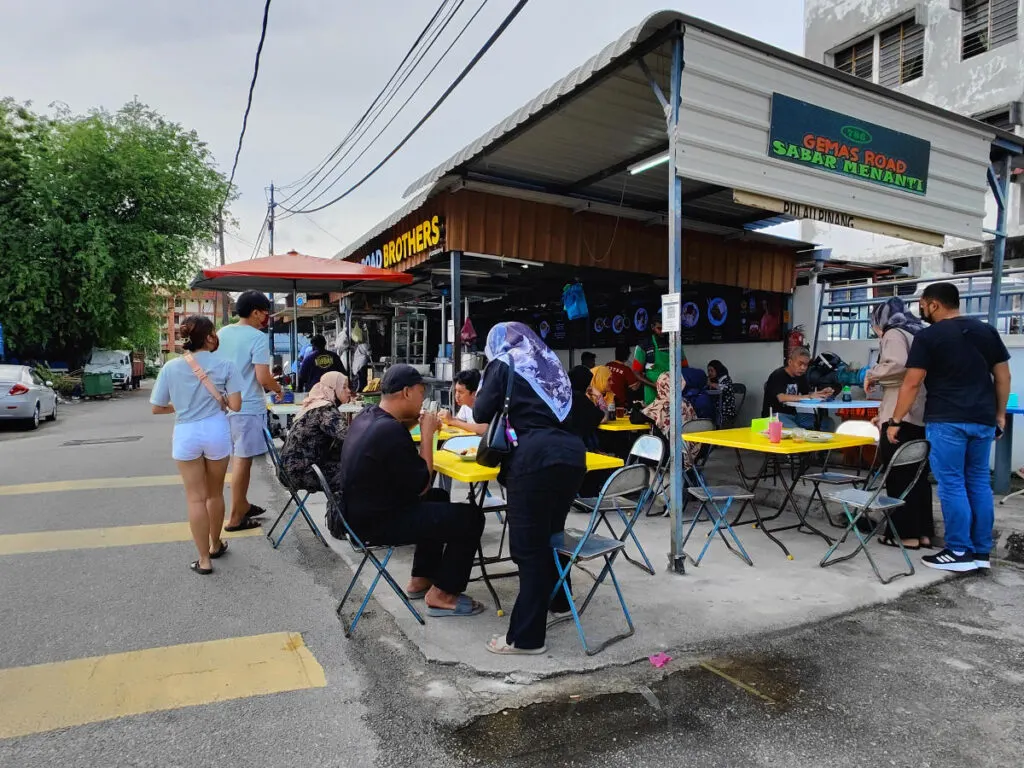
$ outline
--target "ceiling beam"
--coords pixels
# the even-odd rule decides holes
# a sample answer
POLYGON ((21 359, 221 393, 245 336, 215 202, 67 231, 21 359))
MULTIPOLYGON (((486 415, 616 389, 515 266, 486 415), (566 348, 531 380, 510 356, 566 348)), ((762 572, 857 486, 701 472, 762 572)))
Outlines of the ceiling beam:
POLYGON ((646 149, 601 170, 561 187, 561 192, 567 194, 583 189, 611 177, 628 170, 629 167, 668 150, 668 142, 665 141, 646 149))

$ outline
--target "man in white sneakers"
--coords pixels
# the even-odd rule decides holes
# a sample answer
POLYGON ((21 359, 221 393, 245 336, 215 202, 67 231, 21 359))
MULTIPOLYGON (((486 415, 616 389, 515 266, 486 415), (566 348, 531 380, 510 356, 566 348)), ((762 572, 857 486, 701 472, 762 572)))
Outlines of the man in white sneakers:
POLYGON ((255 518, 266 514, 266 509, 250 503, 247 496, 253 458, 264 454, 267 450, 263 432, 267 416, 264 390, 275 392, 279 401, 284 390, 270 371, 271 356, 268 338, 264 330, 268 325, 271 313, 271 305, 267 296, 257 291, 246 291, 236 300, 236 313, 240 320, 217 331, 220 345, 215 355, 231 361, 243 380, 242 405, 240 412, 229 414, 233 447, 231 473, 232 502, 229 518, 225 526, 225 531, 236 531, 257 527, 261 524, 255 518))
POLYGON ((930 465, 937 482, 944 523, 946 548, 937 554, 922 558, 927 567, 960 573, 990 567, 994 510, 989 468, 992 443, 1002 435, 1010 386, 1009 354, 996 329, 976 319, 960 316, 960 293, 953 283, 935 283, 924 289, 920 301, 920 315, 931 326, 916 333, 907 362, 907 372, 887 433, 891 443, 899 442, 900 423, 912 407, 919 389, 927 377, 927 393, 924 418, 927 439, 931 446, 930 465))

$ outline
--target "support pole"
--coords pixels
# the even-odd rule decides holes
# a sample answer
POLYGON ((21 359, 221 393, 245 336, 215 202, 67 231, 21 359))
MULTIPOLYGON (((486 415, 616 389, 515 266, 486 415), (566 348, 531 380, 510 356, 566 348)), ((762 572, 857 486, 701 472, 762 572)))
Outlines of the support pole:
POLYGON ((997 328, 1007 233, 1006 226, 1010 189, 1011 164, 1010 157, 1006 155, 998 161, 998 165, 990 166, 988 173, 988 180, 997 204, 997 219, 993 245, 993 257, 988 314, 988 323, 997 328))
POLYGON ((461 361, 461 338, 460 334, 461 324, 461 251, 452 251, 450 259, 451 285, 451 318, 453 327, 452 342, 452 372, 453 378, 460 371, 461 361))
MULTIPOLYGON (((682 178, 677 174, 676 156, 683 67, 683 38, 681 34, 673 42, 670 97, 667 113, 667 124, 669 143, 668 235, 669 247, 669 292, 680 293, 682 282, 682 178)), ((682 550, 683 528, 683 505, 685 489, 684 442, 682 436, 681 400, 684 389, 682 383, 682 348, 679 332, 672 332, 670 336, 671 420, 670 452, 672 459, 670 486, 670 509, 673 522, 670 561, 673 572, 685 574, 685 556, 682 550)))
POLYGON ((290 356, 292 364, 295 366, 295 375, 298 376, 298 319, 297 292, 297 281, 293 281, 292 306, 293 311, 292 326, 292 331, 290 339, 290 356))
MULTIPOLYGON (((276 208, 274 183, 271 182, 269 193, 268 222, 268 255, 274 255, 274 250, 275 208, 276 208)), ((273 315, 275 311, 275 298, 273 293, 269 293, 268 297, 271 305, 271 317, 268 328, 270 337, 271 358, 276 354, 274 323, 273 315)))
MULTIPOLYGON (((224 231, 224 223, 223 206, 219 211, 219 227, 218 231, 219 249, 219 262, 222 267, 226 262, 224 231)), ((229 313, 229 307, 230 299, 227 292, 221 292, 217 299, 221 304, 221 322, 223 326, 228 325, 230 320, 229 313)))

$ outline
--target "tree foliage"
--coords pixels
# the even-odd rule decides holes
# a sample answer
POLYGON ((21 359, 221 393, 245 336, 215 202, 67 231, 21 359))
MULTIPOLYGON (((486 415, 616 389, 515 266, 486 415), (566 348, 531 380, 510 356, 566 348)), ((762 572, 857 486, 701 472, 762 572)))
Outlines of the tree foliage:
POLYGON ((211 153, 197 136, 135 101, 116 112, 96 111, 81 117, 62 111, 49 118, 8 100, 0 102, 0 318, 10 347, 24 355, 47 355, 77 364, 91 347, 150 347, 156 335, 155 286, 184 286, 199 267, 198 253, 213 242, 219 210, 228 186, 216 168, 211 153))

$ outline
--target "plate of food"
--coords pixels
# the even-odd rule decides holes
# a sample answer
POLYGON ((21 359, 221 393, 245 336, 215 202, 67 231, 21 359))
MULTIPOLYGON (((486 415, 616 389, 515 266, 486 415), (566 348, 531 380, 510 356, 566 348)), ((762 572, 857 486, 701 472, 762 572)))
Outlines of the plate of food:
POLYGON ((831 441, 835 436, 831 433, 815 431, 809 431, 805 433, 804 438, 807 442, 822 443, 831 441))
POLYGON ((478 448, 475 446, 452 450, 445 448, 444 449, 453 454, 461 460, 469 462, 472 461, 476 461, 478 448))

